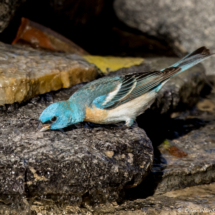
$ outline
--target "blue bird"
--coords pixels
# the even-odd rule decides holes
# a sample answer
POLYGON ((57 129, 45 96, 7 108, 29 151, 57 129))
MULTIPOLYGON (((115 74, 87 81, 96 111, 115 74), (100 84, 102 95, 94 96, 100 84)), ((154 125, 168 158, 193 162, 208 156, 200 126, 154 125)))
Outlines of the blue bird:
POLYGON ((61 129, 76 123, 86 121, 101 124, 110 124, 124 121, 127 126, 131 126, 134 122, 137 116, 143 113, 151 104, 154 100, 158 92, 167 81, 172 77, 186 70, 200 62, 206 59, 212 55, 207 47, 202 47, 189 54, 173 65, 160 71, 146 72, 143 73, 120 76, 104 77, 91 82, 86 85, 77 91, 66 101, 61 101, 50 105, 43 111, 39 118, 40 121, 45 124, 39 131, 44 131, 50 129, 61 129))

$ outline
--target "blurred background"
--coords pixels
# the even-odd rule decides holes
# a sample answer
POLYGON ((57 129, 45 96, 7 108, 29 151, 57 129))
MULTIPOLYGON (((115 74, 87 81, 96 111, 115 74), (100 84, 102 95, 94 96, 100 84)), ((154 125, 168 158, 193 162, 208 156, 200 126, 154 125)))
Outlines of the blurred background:
MULTIPOLYGON (((16 36, 21 23, 21 18, 23 17, 51 29, 69 39, 81 47, 89 53, 95 55, 135 56, 145 57, 152 56, 180 56, 199 47, 204 45, 212 49, 214 45, 215 31, 215 0, 204 1, 192 0, 184 0, 178 1, 162 0, 158 1, 154 0, 60 0, 3 0, 0 6, 0 41, 7 43, 12 43, 16 36)), ((214 63, 211 61, 206 63, 207 74, 213 73, 214 63)))

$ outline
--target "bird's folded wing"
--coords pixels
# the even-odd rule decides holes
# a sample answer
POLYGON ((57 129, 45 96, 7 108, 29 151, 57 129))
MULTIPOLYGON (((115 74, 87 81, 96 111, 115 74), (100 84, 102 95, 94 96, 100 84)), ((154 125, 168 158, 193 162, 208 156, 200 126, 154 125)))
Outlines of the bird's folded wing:
POLYGON ((180 71, 180 68, 176 67, 172 67, 166 69, 162 71, 146 72, 145 73, 135 74, 123 76, 120 77, 120 83, 116 86, 114 90, 107 94, 99 97, 94 100, 93 103, 95 105, 99 108, 107 109, 111 109, 138 97, 145 93, 149 92, 156 89, 162 82, 166 80, 174 74, 180 71))

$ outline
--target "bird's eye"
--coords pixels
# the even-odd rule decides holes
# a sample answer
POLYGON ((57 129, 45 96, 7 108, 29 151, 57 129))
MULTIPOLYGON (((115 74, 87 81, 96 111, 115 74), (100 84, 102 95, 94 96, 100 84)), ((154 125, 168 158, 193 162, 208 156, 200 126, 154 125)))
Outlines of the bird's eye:
POLYGON ((51 122, 53 122, 57 120, 57 117, 55 116, 51 118, 51 122))

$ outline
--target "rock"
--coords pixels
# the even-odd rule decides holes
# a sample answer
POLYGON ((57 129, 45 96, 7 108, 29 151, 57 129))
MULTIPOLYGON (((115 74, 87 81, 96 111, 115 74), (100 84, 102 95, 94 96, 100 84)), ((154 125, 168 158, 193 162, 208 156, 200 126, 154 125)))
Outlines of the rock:
MULTIPOLYGON (((26 203, 20 202, 20 198, 27 196, 32 197, 37 201, 40 199, 66 203, 79 206, 82 204, 90 205, 108 202, 112 202, 121 199, 125 188, 133 187, 138 185, 150 171, 153 159, 153 149, 150 141, 143 130, 139 128, 122 128, 118 126, 111 126, 88 128, 81 124, 67 128, 65 134, 59 131, 37 132, 38 118, 43 109, 52 102, 33 99, 28 103, 11 113, 1 112, 0 118, 0 191, 3 199, 0 201, 5 202, 9 205, 15 202, 26 205, 30 204, 26 198, 26 203), (12 196, 9 200, 7 196, 12 196)), ((62 100, 67 93, 72 93, 72 88, 61 91, 52 96, 54 102, 62 100)))
POLYGON ((78 83, 91 81, 98 76, 98 71, 95 66, 87 62, 81 57, 77 55, 54 53, 36 51, 24 50, 20 48, 0 43, 0 105, 11 104, 17 102, 25 101, 35 96, 48 92, 62 88, 67 88, 78 83))
MULTIPOLYGON (((140 66, 144 64, 145 63, 143 58, 133 57, 120 57, 108 56, 102 57, 104 56, 84 55, 86 56, 83 56, 87 61, 94 64, 101 70, 103 74, 107 74, 114 71, 124 68, 130 68, 131 66, 131 71, 132 73, 133 66, 140 66)), ((142 72, 140 69, 139 72, 142 72)))
POLYGON ((54 31, 44 26, 22 17, 20 25, 15 38, 12 42, 12 44, 15 44, 25 48, 26 46, 28 47, 32 47, 36 49, 40 49, 48 51, 61 52, 72 54, 82 55, 85 54, 90 54, 84 50, 76 44, 54 31))
POLYGON ((150 111, 139 117, 138 122, 139 126, 145 129, 147 134, 153 143, 155 154, 154 164, 151 172, 144 182, 137 187, 127 192, 127 196, 131 198, 142 198, 149 195, 156 194, 162 194, 172 190, 182 189, 186 187, 210 183, 215 181, 215 137, 214 133, 215 127, 215 101, 213 92, 208 98, 199 102, 196 108, 180 113, 181 112, 176 112, 171 115, 171 119, 154 114, 154 112, 150 113, 150 111))
POLYGON ((97 214, 104 214, 105 212, 109 214, 120 215, 128 215, 132 214, 137 215, 157 215, 162 214, 169 215, 176 214, 174 215, 197 214, 197 215, 204 214, 214 214, 215 210, 214 209, 214 203, 215 197, 214 193, 215 189, 215 183, 207 185, 202 185, 169 192, 163 195, 152 196, 145 199, 139 199, 132 201, 127 201, 119 206, 105 207, 98 209, 97 214))
POLYGON ((26 1, 27 0, 16 0, 12 1, 4 0, 2 2, 1 0, 0 9, 0 33, 7 27, 10 21, 13 17, 17 9, 20 5, 26 1))
MULTIPOLYGON (((167 0, 161 0, 158 4, 156 0, 136 0, 132 1, 126 0, 115 0, 114 5, 115 11, 119 19, 131 27, 142 31, 147 34, 164 40, 175 49, 176 53, 181 54, 195 50, 195 49, 204 45, 210 48, 214 47, 215 28, 214 23, 215 17, 214 12, 215 8, 214 1, 212 0, 205 2, 193 0, 186 0, 174 2, 167 0)), ((207 74, 214 74, 214 69, 215 65, 214 60, 209 60, 204 63, 206 67, 207 74)))
POLYGON ((144 199, 138 199, 131 201, 127 200, 122 204, 119 205, 115 202, 111 204, 101 205, 95 208, 91 207, 77 207, 67 204, 63 204, 60 206, 53 201, 47 200, 34 200, 31 205, 24 201, 23 200, 22 207, 18 210, 12 209, 6 204, 2 204, 0 211, 3 214, 9 214, 12 210, 13 214, 24 214, 30 211, 34 214, 46 214, 49 212, 55 214, 63 214, 67 215, 74 214, 81 214, 98 215, 102 214, 119 215, 157 215, 161 214, 170 215, 174 214, 176 215, 195 214, 199 215, 204 214, 211 215, 209 214, 214 214, 215 188, 215 183, 212 183, 208 185, 202 185, 186 188, 181 190, 171 191, 166 193, 162 195, 157 195, 148 197, 144 199))

